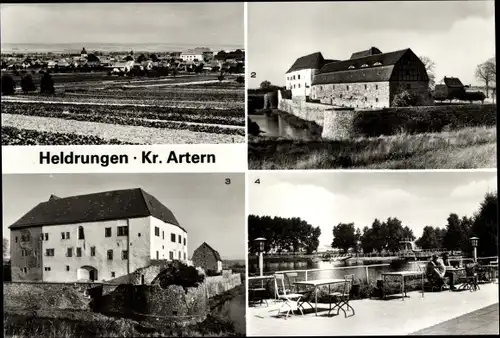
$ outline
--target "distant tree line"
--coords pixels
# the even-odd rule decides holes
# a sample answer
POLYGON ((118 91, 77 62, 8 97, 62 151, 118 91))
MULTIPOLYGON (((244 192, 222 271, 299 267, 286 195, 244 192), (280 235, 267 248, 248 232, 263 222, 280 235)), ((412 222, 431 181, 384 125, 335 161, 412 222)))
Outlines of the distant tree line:
MULTIPOLYGON (((8 74, 4 74, 1 78, 1 91, 2 95, 11 95, 15 94, 16 90, 17 83, 12 76, 8 74)), ((40 93, 45 94, 54 94, 55 92, 54 81, 50 73, 46 72, 41 76, 40 82, 40 93)), ((23 93, 35 92, 38 89, 30 73, 26 73, 21 76, 20 86, 23 93)))
POLYGON ((271 251, 280 253, 285 252, 298 252, 302 251, 308 254, 315 252, 319 245, 319 237, 321 233, 320 227, 315 227, 298 217, 290 218, 263 216, 249 215, 248 220, 248 230, 249 250, 251 254, 257 252, 254 240, 260 237, 266 238, 265 247, 265 252, 271 251))

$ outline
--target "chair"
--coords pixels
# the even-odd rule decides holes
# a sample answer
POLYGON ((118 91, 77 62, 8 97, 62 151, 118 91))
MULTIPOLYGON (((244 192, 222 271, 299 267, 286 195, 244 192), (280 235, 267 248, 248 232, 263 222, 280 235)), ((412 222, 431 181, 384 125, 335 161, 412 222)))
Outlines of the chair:
POLYGON ((294 272, 295 273, 284 273, 285 280, 288 285, 287 289, 286 287, 288 293, 302 294, 302 297, 299 303, 298 302, 299 306, 303 308, 303 304, 306 303, 311 307, 311 310, 313 308, 312 304, 309 302, 309 298, 312 292, 312 290, 300 290, 300 288, 294 283, 299 280, 298 279, 298 273, 294 272))
POLYGON ((302 299, 303 295, 298 293, 288 293, 284 282, 285 278, 283 274, 275 274, 275 286, 276 294, 277 298, 284 301, 284 302, 278 310, 277 316, 279 316, 281 312, 285 312, 281 310, 285 307, 288 308, 286 312, 285 319, 286 319, 291 310, 293 314, 293 309, 292 305, 295 305, 296 308, 300 310, 300 311, 303 316, 302 306, 299 301, 302 299))
POLYGON ((336 309, 338 314, 341 309, 344 313, 347 319, 347 311, 352 310, 352 316, 354 316, 355 312, 351 305, 349 303, 350 296, 352 285, 354 278, 354 274, 344 275, 344 280, 342 292, 334 292, 329 294, 330 299, 333 299, 334 308, 331 307, 332 302, 330 302, 330 309, 328 313, 329 314, 336 309))
POLYGON ((462 285, 461 285, 459 289, 464 290, 466 290, 475 291, 480 289, 479 286, 478 280, 477 265, 476 263, 470 263, 465 265, 465 269, 466 275, 464 279, 462 280, 464 281, 462 285))

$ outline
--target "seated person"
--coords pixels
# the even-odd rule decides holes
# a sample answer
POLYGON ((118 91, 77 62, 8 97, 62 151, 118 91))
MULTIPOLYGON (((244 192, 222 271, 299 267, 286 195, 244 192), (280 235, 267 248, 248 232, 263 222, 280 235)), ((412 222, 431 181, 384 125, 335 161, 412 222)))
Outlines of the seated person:
POLYGON ((449 283, 451 291, 455 289, 454 282, 455 279, 454 274, 452 271, 446 271, 446 267, 451 267, 451 265, 449 261, 449 256, 447 252, 446 252, 442 254, 442 260, 443 264, 445 267, 445 272, 444 277, 448 277, 450 281, 449 283))
POLYGON ((445 284, 444 276, 445 278, 446 268, 442 260, 438 257, 435 253, 431 258, 427 265, 426 272, 426 276, 429 281, 433 286, 440 287, 445 284))

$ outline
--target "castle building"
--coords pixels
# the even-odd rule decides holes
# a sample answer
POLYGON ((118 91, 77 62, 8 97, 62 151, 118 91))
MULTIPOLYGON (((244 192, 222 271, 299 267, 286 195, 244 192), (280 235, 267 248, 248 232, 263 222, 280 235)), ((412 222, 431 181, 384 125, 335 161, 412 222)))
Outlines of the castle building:
POLYGON ((214 249, 209 245, 205 242, 194 251, 192 258, 193 264, 196 266, 201 267, 208 273, 212 273, 217 274, 222 271, 222 260, 219 252, 214 249))
POLYGON ((11 231, 11 247, 12 281, 74 282, 79 281, 105 281, 129 274, 140 268, 149 266, 151 261, 161 259, 187 261, 187 232, 179 224, 172 212, 154 197, 140 188, 112 191, 61 198, 52 195, 48 201, 41 202, 9 227, 11 231))
POLYGON ((429 80, 425 66, 421 60, 409 49, 386 53, 382 53, 379 49, 373 47, 367 50, 353 53, 349 59, 344 61, 324 60, 320 53, 312 54, 298 59, 287 73, 287 89, 292 89, 292 97, 303 97, 307 100, 313 100, 335 106, 365 109, 391 107, 395 96, 400 93, 406 91, 419 98, 418 105, 431 104, 431 96, 428 88, 429 80))

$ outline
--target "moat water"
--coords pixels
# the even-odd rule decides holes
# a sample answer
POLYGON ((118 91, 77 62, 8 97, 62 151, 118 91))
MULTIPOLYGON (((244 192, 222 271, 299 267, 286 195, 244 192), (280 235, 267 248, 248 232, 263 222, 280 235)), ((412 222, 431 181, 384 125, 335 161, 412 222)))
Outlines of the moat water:
POLYGON ((254 115, 250 114, 248 116, 251 121, 257 123, 263 132, 262 136, 279 137, 294 138, 299 139, 303 139, 307 140, 312 138, 311 132, 307 129, 302 129, 294 127, 284 119, 280 116, 276 115, 271 116, 263 115, 254 115))

